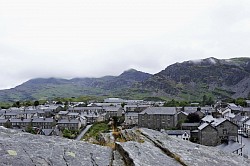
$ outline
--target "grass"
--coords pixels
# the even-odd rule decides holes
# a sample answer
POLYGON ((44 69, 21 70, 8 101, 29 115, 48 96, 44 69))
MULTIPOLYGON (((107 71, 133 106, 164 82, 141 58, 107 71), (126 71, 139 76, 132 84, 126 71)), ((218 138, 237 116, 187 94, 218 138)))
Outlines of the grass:
POLYGON ((83 139, 88 140, 90 138, 94 138, 96 139, 99 134, 102 133, 109 132, 110 128, 107 123, 108 122, 98 122, 100 123, 96 123, 92 125, 92 126, 86 134, 83 139))

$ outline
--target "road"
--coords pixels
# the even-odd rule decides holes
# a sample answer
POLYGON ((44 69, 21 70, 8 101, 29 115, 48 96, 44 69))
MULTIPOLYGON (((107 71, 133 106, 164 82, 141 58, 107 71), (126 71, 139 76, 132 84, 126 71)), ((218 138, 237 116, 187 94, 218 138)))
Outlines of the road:
POLYGON ((92 125, 87 125, 85 129, 79 134, 75 140, 79 140, 77 141, 81 140, 81 139, 86 133, 90 128, 92 125))

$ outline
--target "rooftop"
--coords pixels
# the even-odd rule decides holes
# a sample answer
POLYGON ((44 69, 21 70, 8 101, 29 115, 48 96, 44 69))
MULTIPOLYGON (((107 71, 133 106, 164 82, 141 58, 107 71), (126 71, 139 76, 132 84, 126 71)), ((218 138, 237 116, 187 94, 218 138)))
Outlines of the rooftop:
POLYGON ((176 114, 176 108, 174 107, 150 107, 148 108, 147 108, 143 111, 140 113, 138 114, 153 114, 158 115, 156 114, 167 115, 172 115, 176 114))

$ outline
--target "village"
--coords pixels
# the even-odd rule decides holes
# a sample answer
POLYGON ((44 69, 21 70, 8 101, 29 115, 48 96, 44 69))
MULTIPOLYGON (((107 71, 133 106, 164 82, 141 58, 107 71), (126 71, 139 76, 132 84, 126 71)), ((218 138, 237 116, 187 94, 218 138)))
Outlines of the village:
POLYGON ((80 102, 72 102, 68 104, 66 109, 64 103, 53 102, 49 102, 44 105, 31 106, 27 107, 12 107, 8 109, 0 109, 0 126, 47 136, 61 136, 73 139, 88 126, 93 124, 112 120, 112 118, 117 117, 123 120, 119 126, 120 130, 134 128, 134 127, 147 128, 160 131, 165 133, 172 137, 177 137, 183 140, 192 142, 207 146, 214 146, 222 150, 244 156, 248 158, 248 152, 250 149, 245 150, 245 155, 243 152, 246 144, 242 140, 249 141, 250 133, 250 101, 246 100, 247 106, 245 107, 238 106, 233 103, 227 103, 219 101, 212 106, 199 107, 199 103, 193 103, 189 106, 181 107, 164 107, 164 102, 160 102, 137 100, 128 100, 117 98, 108 98, 101 102, 92 102, 88 103, 80 102), (81 106, 86 103, 86 106, 81 106))

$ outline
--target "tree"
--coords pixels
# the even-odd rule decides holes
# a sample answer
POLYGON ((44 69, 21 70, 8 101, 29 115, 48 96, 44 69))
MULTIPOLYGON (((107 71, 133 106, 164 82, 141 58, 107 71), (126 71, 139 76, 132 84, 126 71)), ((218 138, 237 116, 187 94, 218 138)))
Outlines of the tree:
POLYGON ((61 104, 59 105, 63 104, 62 101, 57 101, 56 104, 61 104))
POLYGON ((125 105, 127 105, 123 102, 124 103, 121 103, 122 108, 124 108, 125 105))
POLYGON ((237 105, 241 105, 239 106, 245 107, 247 104, 245 99, 243 98, 237 98, 235 101, 236 106, 237 105))
POLYGON ((201 119, 200 118, 198 114, 196 113, 190 113, 187 117, 187 122, 190 123, 199 123, 201 119))
POLYGON ((27 101, 22 104, 27 107, 32 106, 32 105, 31 101, 27 101))
POLYGON ((205 105, 207 104, 207 100, 208 100, 206 95, 203 95, 203 97, 202 104, 205 105))
POLYGON ((118 117, 117 116, 113 116, 112 118, 113 122, 113 131, 117 131, 118 121, 118 117))
POLYGON ((20 106, 20 101, 16 101, 15 104, 14 102, 12 106, 14 107, 18 107, 18 109, 21 105, 20 106))
POLYGON ((209 98, 206 104, 209 105, 213 105, 214 104, 214 100, 211 98, 213 97, 209 97, 209 98))
POLYGON ((179 106, 177 105, 179 104, 177 100, 176 102, 173 98, 172 100, 164 103, 164 107, 174 107, 179 106))
POLYGON ((39 101, 36 100, 34 103, 35 108, 36 107, 39 106, 40 102, 39 104, 39 101))

